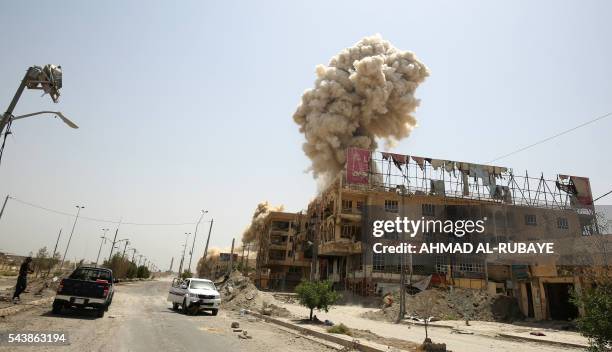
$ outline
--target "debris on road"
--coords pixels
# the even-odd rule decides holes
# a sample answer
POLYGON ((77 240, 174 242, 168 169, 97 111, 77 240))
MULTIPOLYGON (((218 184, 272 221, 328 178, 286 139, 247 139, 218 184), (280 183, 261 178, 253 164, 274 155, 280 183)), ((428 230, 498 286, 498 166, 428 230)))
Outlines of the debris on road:
POLYGON ((286 309, 280 306, 272 294, 266 292, 262 292, 258 290, 248 277, 243 276, 240 271, 235 271, 222 283, 217 287, 222 297, 222 308, 234 311, 240 311, 245 309, 249 309, 257 311, 265 315, 272 316, 287 317, 291 316, 290 312, 286 309))
POLYGON ((424 342, 420 345, 417 348, 417 352, 423 351, 426 352, 450 352, 452 351, 446 349, 446 344, 442 343, 433 343, 431 339, 430 338, 426 338, 424 342))
POLYGON ((248 334, 249 333, 245 330, 243 330, 241 334, 238 335, 239 338, 246 339, 252 339, 252 336, 248 334))

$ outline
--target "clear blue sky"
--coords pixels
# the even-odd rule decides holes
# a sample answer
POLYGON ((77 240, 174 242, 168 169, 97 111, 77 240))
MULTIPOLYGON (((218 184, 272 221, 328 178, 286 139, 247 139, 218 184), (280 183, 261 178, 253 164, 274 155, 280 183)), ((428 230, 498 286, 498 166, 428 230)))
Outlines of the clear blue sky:
MULTIPOLYGON (((194 222, 203 207, 215 218, 212 246, 229 246, 232 237, 239 239, 258 201, 266 200, 300 211, 316 193, 316 182, 304 171, 310 164, 301 149, 303 138, 291 118, 303 91, 314 84, 314 67, 365 36, 378 33, 401 49, 413 51, 429 68, 432 74, 416 93, 423 103, 416 113, 420 125, 410 138, 398 144, 397 152, 481 163, 612 110, 612 21, 612 3, 605 1, 434 1, 322 1, 126 2, 43 2, 17 1, 0 3, 2 58, 0 68, 0 108, 4 111, 28 65, 61 64, 64 70, 64 87, 59 105, 35 91, 26 91, 15 112, 19 114, 51 108, 60 110, 79 124, 80 130, 66 129, 57 119, 37 118, 15 122, 0 169, 0 193, 71 213, 77 203, 85 205, 84 216, 148 223, 194 222)), ((612 117, 499 162, 518 171, 543 172, 552 179, 557 172, 591 177, 595 196, 612 189, 610 156, 612 117)), ((0 226, 0 249, 22 254, 53 244, 59 227, 68 233, 73 219, 10 202, 0 226)), ((134 246, 164 269, 179 255, 185 232, 193 232, 193 226, 157 227, 124 226, 119 234, 133 239, 134 246)), ((77 226, 68 257, 96 258, 101 228, 115 226, 82 220, 77 226)), ((200 229, 196 253, 202 255, 205 224, 200 229)))

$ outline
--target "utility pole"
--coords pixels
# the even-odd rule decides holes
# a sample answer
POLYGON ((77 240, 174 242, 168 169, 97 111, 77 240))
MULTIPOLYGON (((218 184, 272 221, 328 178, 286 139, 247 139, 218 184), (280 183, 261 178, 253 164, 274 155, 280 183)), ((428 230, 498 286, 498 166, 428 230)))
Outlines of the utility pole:
POLYGON ((235 240, 233 237, 232 241, 230 257, 229 266, 229 270, 228 274, 232 274, 231 273, 233 270, 233 262, 234 246, 235 240))
POLYGON ((122 255, 122 260, 124 260, 125 256, 125 254, 127 247, 129 243, 129 240, 126 240, 125 242, 124 249, 122 255))
POLYGON ((10 195, 7 194, 4 201, 3 205, 0 211, 0 220, 4 212, 6 206, 9 199, 11 199, 10 195))
POLYGON ((105 243, 107 238, 106 239, 106 234, 109 229, 108 228, 104 228, 103 230, 102 228, 103 234, 103 236, 101 236, 101 242, 99 250, 96 261, 95 267, 99 266, 98 265, 99 259, 101 252, 102 247, 104 243, 105 243))
POLYGON ((212 228, 214 220, 215 219, 211 219, 210 224, 209 231, 205 247, 205 249, 203 257, 203 262, 205 262, 207 257, 207 252, 209 245, 209 243, 211 235, 212 228))
MULTIPOLYGON (((55 254, 60 238, 62 231, 62 229, 60 229, 59 232, 53 252, 51 254, 51 262, 48 269, 47 276, 48 277, 50 273, 51 269, 51 268, 55 254)), ((6 205, 6 200, 5 203, 6 205)))
POLYGON ((171 258, 170 268, 169 266, 169 271, 172 272, 173 263, 174 259, 174 257, 171 258))
POLYGON ((117 226, 114 236, 110 252, 108 260, 109 264, 111 261, 112 255, 115 245, 117 241, 116 240, 118 234, 118 230, 121 224, 122 219, 117 226))
POLYGON ((67 252, 68 251, 72 236, 77 222, 81 209, 83 209, 86 207, 77 205, 76 208, 77 208, 77 212, 69 238, 65 251, 60 267, 60 270, 62 270, 65 260, 67 252))
POLYGON ((137 250, 134 248, 129 249, 132 251, 133 251, 132 257, 131 260, 132 263, 136 263, 134 261, 135 254, 137 250))
POLYGON ((189 272, 191 272, 191 266, 194 248, 197 235, 198 227, 202 219, 207 212, 208 214, 208 211, 206 210, 201 210, 201 215, 197 223, 196 224, 193 241, 192 246, 192 248, 190 252, 190 256, 188 268, 189 272))

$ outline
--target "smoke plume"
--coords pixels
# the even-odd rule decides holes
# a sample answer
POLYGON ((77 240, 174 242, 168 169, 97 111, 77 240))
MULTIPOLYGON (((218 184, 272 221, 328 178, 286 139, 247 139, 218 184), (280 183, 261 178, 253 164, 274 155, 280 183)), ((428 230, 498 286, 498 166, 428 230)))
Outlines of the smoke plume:
POLYGON ((413 53, 397 49, 378 35, 364 38, 352 47, 345 49, 331 59, 327 66, 320 65, 316 66, 316 76, 315 87, 306 91, 302 97, 301 102, 293 116, 306 140, 303 146, 304 153, 311 159, 313 176, 327 185, 342 169, 346 158, 345 153, 347 147, 357 147, 372 150, 377 148, 376 138, 382 139, 390 146, 402 139, 407 137, 416 125, 416 119, 411 115, 419 104, 419 100, 415 98, 414 93, 419 84, 428 76, 428 69, 417 59, 413 53))
POLYGON ((242 238, 242 243, 248 243, 252 242, 257 239, 257 234, 261 232, 263 227, 264 222, 269 213, 275 211, 283 211, 284 209, 283 205, 276 207, 272 206, 266 201, 265 201, 258 204, 252 217, 251 223, 248 228, 244 232, 242 238))

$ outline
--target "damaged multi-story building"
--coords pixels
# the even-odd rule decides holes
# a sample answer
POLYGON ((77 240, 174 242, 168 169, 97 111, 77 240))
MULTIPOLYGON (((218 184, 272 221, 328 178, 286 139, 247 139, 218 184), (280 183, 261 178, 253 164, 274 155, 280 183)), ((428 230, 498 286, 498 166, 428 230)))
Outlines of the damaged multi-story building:
MULTIPOLYGON (((421 288, 433 285, 443 285, 487 290, 492 293, 501 293, 516 297, 523 315, 537 319, 566 319, 575 317, 579 312, 569 301, 569 290, 588 284, 582 276, 567 268, 579 265, 572 253, 577 241, 597 232, 589 180, 583 177, 558 175, 552 180, 540 176, 516 175, 512 170, 502 167, 354 149, 348 151, 346 168, 307 208, 292 246, 313 255, 308 278, 332 280, 337 288, 363 295, 381 294, 399 289, 402 267, 407 276, 406 285, 421 288), (558 246, 556 255, 444 254, 391 254, 373 253, 374 242, 394 244, 406 241, 414 243, 455 242, 489 243, 493 247, 500 243, 535 242, 553 242, 558 246), (372 225, 375 220, 398 218, 417 219, 466 220, 485 219, 485 231, 481 234, 466 235, 461 238, 433 231, 410 237, 400 233, 388 232, 380 239, 372 236, 372 225)), ((264 252, 264 262, 271 263, 269 252, 264 252)), ((279 254, 278 260, 287 260, 279 254)))
POLYGON ((311 259, 310 253, 304 251, 302 245, 297 242, 298 235, 302 226, 302 214, 277 211, 271 211, 265 218, 256 239, 257 247, 257 256, 254 279, 257 286, 262 289, 291 290, 305 277, 309 277, 310 273, 311 259))

